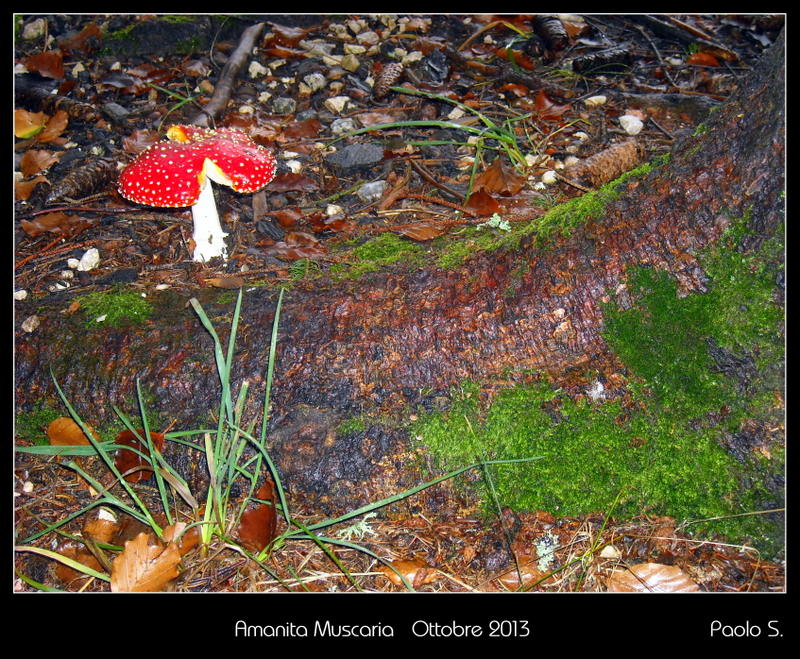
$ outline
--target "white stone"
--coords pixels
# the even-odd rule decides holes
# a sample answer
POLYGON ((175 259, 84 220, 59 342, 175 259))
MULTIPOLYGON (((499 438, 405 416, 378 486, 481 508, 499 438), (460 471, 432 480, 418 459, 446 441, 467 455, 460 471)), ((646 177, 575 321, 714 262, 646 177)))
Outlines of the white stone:
POLYGON ((26 299, 28 295, 27 291, 23 289, 21 289, 14 292, 14 299, 18 301, 21 301, 26 299))
POLYGON ((97 267, 100 262, 100 258, 99 251, 95 248, 91 248, 84 253, 77 266, 77 270, 85 272, 89 271, 97 267))
POLYGON ((28 333, 32 333, 38 328, 40 324, 40 320, 38 316, 32 315, 22 321, 21 326, 22 330, 28 333))
POLYGON ((260 76, 264 76, 270 71, 260 63, 256 61, 250 61, 248 68, 248 73, 251 78, 254 79, 260 76))
POLYGON ((607 101, 607 97, 603 95, 597 95, 584 99, 584 104, 590 107, 599 106, 605 104, 607 101))
POLYGON ((352 100, 347 96, 335 96, 325 100, 324 105, 329 111, 336 114, 340 114, 350 102, 352 100))
POLYGON ((620 126, 624 129, 627 134, 633 136, 639 134, 643 128, 643 123, 639 118, 632 115, 624 115, 619 118, 620 126))
POLYGON ((541 180, 542 184, 549 185, 555 183, 557 180, 556 172, 552 170, 548 170, 542 175, 541 180))

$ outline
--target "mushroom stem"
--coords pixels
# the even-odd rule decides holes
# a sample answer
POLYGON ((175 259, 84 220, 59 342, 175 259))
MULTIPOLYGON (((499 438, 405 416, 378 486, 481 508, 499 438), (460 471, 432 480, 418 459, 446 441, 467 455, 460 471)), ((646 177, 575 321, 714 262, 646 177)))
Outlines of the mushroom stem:
POLYGON ((198 199, 192 207, 194 226, 193 238, 195 245, 193 256, 194 261, 205 262, 217 256, 222 256, 223 260, 227 260, 227 249, 223 238, 228 235, 222 229, 210 180, 206 179, 198 199))

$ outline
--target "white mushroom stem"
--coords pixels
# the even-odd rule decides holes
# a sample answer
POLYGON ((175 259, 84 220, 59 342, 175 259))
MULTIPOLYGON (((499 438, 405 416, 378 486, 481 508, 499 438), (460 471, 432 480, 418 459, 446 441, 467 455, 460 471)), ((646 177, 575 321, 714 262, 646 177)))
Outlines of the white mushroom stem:
POLYGON ((206 179, 198 199, 192 207, 194 226, 193 238, 195 245, 193 256, 194 261, 205 262, 215 257, 221 256, 223 260, 227 260, 227 250, 224 239, 228 234, 222 230, 210 179, 206 179))

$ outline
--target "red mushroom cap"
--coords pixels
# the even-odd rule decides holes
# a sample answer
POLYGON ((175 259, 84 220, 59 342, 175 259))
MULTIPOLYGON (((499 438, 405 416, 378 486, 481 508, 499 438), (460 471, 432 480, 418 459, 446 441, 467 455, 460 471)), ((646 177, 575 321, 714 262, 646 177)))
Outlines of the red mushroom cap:
POLYGON ((120 176, 118 189, 121 195, 134 202, 155 206, 170 207, 191 206, 197 201, 208 174, 208 162, 214 164, 212 178, 227 185, 237 192, 250 193, 260 190, 274 178, 277 163, 271 152, 255 143, 243 131, 227 128, 214 130, 191 126, 174 125, 168 129, 167 136, 173 141, 159 143, 148 148, 124 169, 120 176))

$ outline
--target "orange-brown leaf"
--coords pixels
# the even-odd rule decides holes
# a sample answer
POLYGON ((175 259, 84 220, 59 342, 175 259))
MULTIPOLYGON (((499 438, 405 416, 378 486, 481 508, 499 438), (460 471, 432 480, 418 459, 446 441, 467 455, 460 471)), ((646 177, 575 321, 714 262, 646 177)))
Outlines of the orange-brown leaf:
POLYGON ((24 139, 29 139, 44 129, 49 117, 43 112, 33 113, 23 109, 15 109, 14 118, 14 133, 17 138, 24 139))
POLYGON ((83 537, 87 537, 99 543, 111 543, 115 535, 120 530, 120 525, 117 521, 110 519, 108 514, 105 515, 99 514, 94 517, 87 520, 84 524, 82 532, 83 537))
MULTIPOLYGON (((60 417, 48 424, 47 433, 51 445, 90 445, 90 441, 84 433, 80 426, 70 417, 60 417)), ((86 424, 95 439, 100 442, 99 435, 90 425, 86 424)))
POLYGON ((37 141, 42 143, 51 142, 60 136, 66 128, 68 124, 68 114, 63 110, 58 110, 52 118, 48 122, 44 130, 38 134, 37 141))
POLYGON ((20 181, 15 184, 15 199, 19 201, 24 201, 30 198, 30 196, 37 185, 43 182, 49 183, 48 179, 42 175, 40 175, 35 178, 28 181, 20 181))
POLYGON ((243 278, 236 275, 224 275, 219 277, 207 278, 205 279, 205 283, 213 287, 227 289, 238 289, 244 286, 245 282, 243 278))
POLYGON ((277 521, 275 502, 275 489, 271 481, 267 481, 256 491, 255 498, 269 503, 251 504, 242 516, 237 533, 238 538, 242 545, 254 552, 258 552, 265 548, 275 536, 277 521))
POLYGON ((20 160, 20 170, 24 177, 28 178, 45 170, 58 161, 59 157, 58 155, 45 150, 30 149, 24 153, 20 160))
MULTIPOLYGON (((67 558, 72 559, 86 566, 99 572, 103 571, 102 567, 94 556, 86 550, 85 546, 70 540, 63 542, 56 548, 56 552, 67 558)), ((69 584, 77 579, 83 580, 89 578, 89 576, 65 564, 58 561, 55 570, 55 574, 58 579, 65 584, 69 584)))
POLYGON ((710 53, 703 51, 694 53, 686 59, 688 64, 705 66, 720 67, 720 62, 716 57, 710 53))
POLYGON ((181 557, 177 546, 173 541, 164 548, 159 545, 152 534, 142 532, 134 540, 126 542, 124 550, 115 558, 112 564, 111 585, 112 592, 158 592, 164 590, 170 582, 179 575, 178 564, 181 557))
POLYGON ((501 207, 498 201, 491 196, 485 189, 479 189, 471 195, 466 206, 469 209, 474 212, 479 216, 490 216, 501 211, 501 207))
POLYGON ((277 175, 269 185, 267 189, 271 192, 284 192, 291 191, 316 192, 319 188, 318 182, 304 175, 289 172, 277 175))
POLYGON ((65 72, 63 62, 63 54, 59 51, 48 51, 27 57, 22 60, 25 67, 30 71, 34 71, 38 72, 43 76, 58 79, 64 78, 65 72))
POLYGON ((377 569, 384 574, 390 581, 396 585, 404 585, 401 579, 395 571, 400 572, 415 588, 433 581, 437 578, 437 572, 423 561, 417 558, 411 559, 397 560, 390 563, 394 570, 387 565, 382 565, 377 569))
MULTIPOLYGON (((140 456, 132 451, 120 448, 116 453, 115 464, 118 470, 125 475, 124 477, 127 482, 134 483, 150 478, 151 469, 142 469, 126 474, 130 470, 142 467, 149 467, 149 463, 140 456)), ((116 444, 124 445, 138 450, 147 455, 148 451, 147 444, 142 442, 128 429, 120 432, 115 441, 116 444)), ((154 448, 159 452, 163 450, 165 439, 163 434, 150 431, 150 435, 154 448)), ((137 430, 141 437, 145 439, 145 432, 142 428, 137 430)))
POLYGON ((570 104, 557 104, 549 99, 544 90, 540 90, 536 97, 534 104, 540 119, 545 121, 559 119, 566 111, 570 109, 570 104))
POLYGON ((607 579, 606 584, 608 592, 658 592, 662 593, 685 592, 697 592, 701 589, 689 576, 678 567, 653 563, 641 563, 626 569, 616 569, 607 579))
POLYGON ((426 223, 417 223, 413 224, 397 225, 392 227, 392 231, 398 233, 416 241, 426 241, 431 240, 441 235, 445 232, 445 228, 426 223))
POLYGON ((510 166, 506 164, 502 158, 496 158, 489 167, 476 177, 474 185, 475 189, 482 189, 489 193, 498 193, 502 195, 509 196, 517 194, 526 183, 526 178, 518 173, 510 166))
POLYGON ((69 215, 59 212, 55 212, 37 216, 32 221, 24 220, 20 220, 20 225, 27 235, 34 238, 46 232, 61 234, 65 236, 71 236, 92 225, 92 221, 81 216, 69 215))
POLYGON ((65 53, 69 53, 76 50, 80 50, 87 54, 96 49, 102 41, 103 35, 99 27, 93 22, 91 22, 77 34, 70 34, 59 39, 58 44, 59 49, 65 53))
POLYGON ((284 131, 284 136, 290 139, 294 139, 315 138, 320 132, 322 125, 318 119, 312 117, 300 122, 295 121, 289 124, 284 131))
POLYGON ((194 526, 186 530, 187 524, 184 522, 177 522, 165 528, 163 532, 163 537, 166 542, 171 543, 177 543, 180 555, 182 556, 201 543, 201 535, 200 526, 194 526))

